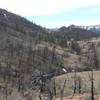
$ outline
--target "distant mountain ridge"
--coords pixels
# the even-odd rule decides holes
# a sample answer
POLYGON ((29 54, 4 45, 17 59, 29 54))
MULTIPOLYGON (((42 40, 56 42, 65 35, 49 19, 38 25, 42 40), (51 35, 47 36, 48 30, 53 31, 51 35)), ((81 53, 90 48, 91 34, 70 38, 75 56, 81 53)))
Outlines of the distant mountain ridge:
POLYGON ((68 37, 78 39, 82 39, 89 38, 97 36, 97 33, 93 31, 88 30, 85 28, 83 28, 79 26, 73 25, 71 25, 67 27, 65 26, 63 26, 55 30, 54 31, 53 29, 54 33, 59 34, 63 35, 62 34, 67 36, 68 37))
POLYGON ((95 32, 100 34, 100 25, 96 25, 84 26, 73 25, 69 25, 71 26, 68 26, 68 28, 78 28, 85 29, 90 31, 95 32))
POLYGON ((64 26, 58 29, 47 29, 43 27, 31 22, 23 17, 20 16, 13 13, 7 11, 3 9, 0 9, 0 45, 4 44, 8 44, 4 42, 8 39, 14 43, 15 41, 19 43, 24 43, 24 42, 26 43, 30 41, 31 39, 33 42, 34 43, 38 41, 53 42, 53 43, 58 42, 58 43, 65 39, 71 38, 80 39, 90 38, 96 36, 96 33, 93 31, 87 30, 86 28, 74 25, 72 25, 68 27, 64 27, 64 26))

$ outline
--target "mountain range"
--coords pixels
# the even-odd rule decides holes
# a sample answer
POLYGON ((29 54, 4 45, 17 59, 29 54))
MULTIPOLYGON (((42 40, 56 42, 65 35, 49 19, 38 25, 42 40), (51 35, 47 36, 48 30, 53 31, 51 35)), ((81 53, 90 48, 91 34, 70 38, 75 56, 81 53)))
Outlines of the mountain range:
POLYGON ((87 30, 98 33, 99 35, 100 33, 100 25, 96 25, 84 26, 71 25, 67 27, 72 28, 77 28, 75 29, 79 28, 87 30))
POLYGON ((68 27, 63 26, 63 27, 60 28, 55 30, 49 29, 47 29, 43 27, 31 22, 25 18, 15 14, 7 11, 3 9, 0 9, 0 45, 1 45, 7 44, 4 42, 8 39, 14 43, 21 43, 25 44, 24 43, 28 44, 31 39, 33 42, 40 41, 47 41, 45 42, 49 41, 49 42, 53 41, 53 43, 55 43, 54 41, 58 40, 57 41, 59 42, 60 40, 61 42, 60 37, 62 40, 65 36, 69 38, 69 37, 72 38, 81 38, 79 39, 93 37, 97 35, 100 31, 100 25, 92 26, 81 26, 71 25, 68 27))

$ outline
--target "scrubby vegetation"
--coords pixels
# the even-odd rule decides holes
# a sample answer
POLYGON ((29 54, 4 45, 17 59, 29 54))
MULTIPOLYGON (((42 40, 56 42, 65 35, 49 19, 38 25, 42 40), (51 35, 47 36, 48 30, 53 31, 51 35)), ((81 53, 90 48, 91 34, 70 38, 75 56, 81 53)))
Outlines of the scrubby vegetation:
POLYGON ((63 97, 79 93, 79 94, 86 93, 92 94, 92 96, 90 96, 91 100, 94 100, 95 96, 95 95, 99 95, 100 91, 99 90, 99 77, 98 79, 100 67, 99 69, 100 61, 100 40, 99 35, 93 32, 86 30, 78 28, 62 27, 60 29, 54 30, 47 29, 37 25, 31 22, 24 18, 6 11, 7 10, 0 9, 0 96, 0 100, 17 100, 16 97, 19 100, 24 100, 22 99, 33 100, 37 98, 39 99, 37 100, 53 100, 54 97, 59 97, 63 100, 63 97), (6 13, 6 18, 5 16, 6 13), (86 72, 83 71, 88 71, 86 72), (61 75, 64 74, 63 76, 61 75))

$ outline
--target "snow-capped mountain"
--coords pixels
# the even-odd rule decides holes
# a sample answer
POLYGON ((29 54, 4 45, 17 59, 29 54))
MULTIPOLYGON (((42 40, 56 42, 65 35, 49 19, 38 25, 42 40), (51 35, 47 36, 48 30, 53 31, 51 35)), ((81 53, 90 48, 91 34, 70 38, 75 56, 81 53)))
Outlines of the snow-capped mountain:
POLYGON ((88 26, 80 26, 80 28, 81 28, 92 31, 93 32, 100 33, 100 25, 92 25, 88 26))
POLYGON ((93 32, 100 33, 100 25, 96 25, 84 26, 71 25, 67 28, 79 28, 88 30, 93 32))

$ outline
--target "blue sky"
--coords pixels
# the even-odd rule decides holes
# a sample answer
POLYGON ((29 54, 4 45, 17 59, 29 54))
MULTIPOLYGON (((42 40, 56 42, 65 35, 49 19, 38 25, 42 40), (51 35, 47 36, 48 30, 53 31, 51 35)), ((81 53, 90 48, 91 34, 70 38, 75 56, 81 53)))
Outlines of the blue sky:
POLYGON ((48 15, 32 16, 27 16, 27 18, 34 22, 36 22, 38 24, 42 25, 46 27, 52 27, 50 28, 56 27, 60 27, 66 25, 64 26, 68 26, 72 24, 81 25, 95 25, 100 24, 100 6, 99 5, 95 6, 90 6, 82 7, 75 9, 74 9, 71 11, 67 12, 65 8, 65 11, 59 12, 58 14, 48 15))
POLYGON ((63 26, 68 26, 72 24, 79 25, 96 25, 100 24, 100 0, 2 0, 4 1, 0 1, 0 7, 12 12, 20 15, 25 17, 33 22, 48 28, 55 28, 63 26))

